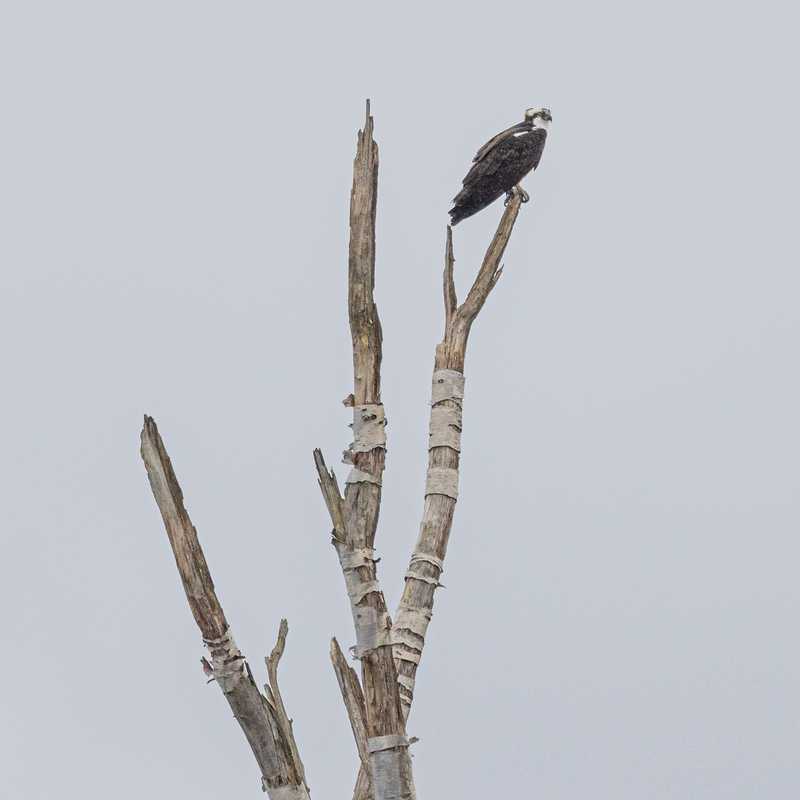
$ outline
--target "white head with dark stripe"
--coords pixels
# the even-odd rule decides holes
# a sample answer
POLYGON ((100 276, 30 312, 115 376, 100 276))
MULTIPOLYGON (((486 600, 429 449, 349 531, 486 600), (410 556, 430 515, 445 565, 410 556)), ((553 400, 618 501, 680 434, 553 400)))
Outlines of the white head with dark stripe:
POLYGON ((525 123, 531 124, 533 128, 548 130, 552 120, 550 109, 542 107, 543 108, 530 108, 525 111, 525 123))

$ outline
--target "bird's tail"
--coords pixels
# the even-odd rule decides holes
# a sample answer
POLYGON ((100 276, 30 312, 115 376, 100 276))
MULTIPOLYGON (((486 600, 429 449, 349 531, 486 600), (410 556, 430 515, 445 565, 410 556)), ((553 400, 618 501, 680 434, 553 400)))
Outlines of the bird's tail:
POLYGON ((451 218, 450 226, 455 226, 459 222, 475 214, 481 208, 470 205, 455 205, 448 212, 451 218))
POLYGON ((454 226, 468 215, 466 215, 463 208, 454 207, 448 212, 450 216, 450 225, 454 226))

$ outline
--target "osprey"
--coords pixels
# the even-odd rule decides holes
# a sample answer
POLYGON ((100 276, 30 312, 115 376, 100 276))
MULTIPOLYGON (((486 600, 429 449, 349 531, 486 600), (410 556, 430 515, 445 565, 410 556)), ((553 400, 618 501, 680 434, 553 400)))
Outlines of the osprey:
MULTIPOLYGON (((523 121, 501 132, 488 141, 476 154, 473 165, 463 181, 463 188, 454 199, 454 207, 449 211, 452 225, 480 211, 504 194, 509 198, 520 180, 539 165, 552 117, 548 108, 532 108, 526 110, 523 121)), ((524 202, 528 202, 529 196, 520 188, 524 202)))

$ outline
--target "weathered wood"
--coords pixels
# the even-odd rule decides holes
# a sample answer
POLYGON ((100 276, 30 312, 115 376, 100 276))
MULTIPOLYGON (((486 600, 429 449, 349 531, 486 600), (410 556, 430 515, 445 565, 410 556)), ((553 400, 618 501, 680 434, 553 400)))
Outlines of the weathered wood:
POLYGON ((271 704, 274 715, 282 734, 282 741, 289 746, 291 761, 297 780, 297 785, 307 788, 304 766, 299 753, 293 731, 293 720, 288 716, 280 690, 277 675, 279 662, 284 652, 289 628, 287 619, 282 619, 279 628, 276 643, 269 657, 265 658, 267 669, 269 685, 265 687, 265 693, 271 704))
MULTIPOLYGON (((414 685, 425 642, 428 623, 433 613, 435 593, 442 571, 452 527, 456 498, 440 493, 430 493, 426 490, 422 520, 418 539, 410 563, 401 599, 396 613, 393 632, 397 670, 404 715, 408 716, 413 700, 414 685), (430 559, 420 558, 419 554, 428 555, 430 559)), ((464 302, 458 307, 453 280, 454 259, 451 227, 447 229, 444 276, 445 335, 436 349, 434 377, 442 370, 451 370, 463 376, 467 344, 471 326, 502 273, 501 259, 509 240, 522 203, 520 192, 515 192, 505 210, 473 284, 464 302)), ((457 483, 461 452, 451 445, 429 447, 427 488, 431 488, 432 477, 450 473, 457 483)), ((431 413, 431 429, 437 413, 457 429, 456 441, 460 436, 463 393, 462 397, 432 398, 431 413)), ((433 488, 443 485, 440 480, 433 488)))
POLYGON ((321 450, 315 449, 313 455, 318 474, 318 483, 330 515, 333 526, 332 535, 333 541, 346 542, 345 526, 343 512, 343 501, 335 474, 327 469, 321 450))
POLYGON ((380 369, 382 357, 382 331, 377 307, 374 301, 375 269, 375 234, 379 157, 378 146, 373 137, 374 122, 370 112, 370 103, 367 99, 365 126, 358 134, 356 155, 354 160, 350 210, 350 233, 348 267, 348 310, 351 331, 354 369, 354 404, 380 403, 380 369))
MULTIPOLYGON (((452 527, 456 499, 445 495, 426 493, 419 536, 407 570, 419 577, 406 577, 403 594, 396 611, 392 634, 394 642, 395 663, 403 713, 407 719, 411 708, 416 677, 424 646, 427 628, 433 613, 435 591, 438 587, 452 527), (429 562, 415 557, 419 552, 433 556, 429 562)), ((442 341, 436 348, 434 374, 439 370, 452 370, 463 375, 467 344, 472 325, 502 273, 501 261, 522 204, 522 195, 516 189, 503 214, 471 288, 463 304, 458 306, 454 277, 454 256, 451 225, 447 227, 443 281, 443 296, 445 316, 445 329, 442 341)), ((427 486, 433 473, 438 470, 454 470, 457 479, 460 460, 459 452, 448 446, 434 446, 429 449, 427 486)), ((359 772, 353 800, 367 800, 371 797, 368 777, 363 766, 359 772)), ((450 408, 457 412, 460 424, 461 400, 445 399, 431 404, 431 425, 436 408, 450 408)))
MULTIPOLYGON (((358 137, 351 194, 348 272, 348 310, 353 351, 354 387, 343 403, 353 409, 354 440, 343 459, 352 466, 342 491, 319 450, 313 452, 320 488, 332 521, 332 542, 337 552, 350 601, 356 635, 355 656, 360 660, 361 680, 347 662, 335 639, 331 642, 331 658, 352 729, 361 766, 354 791, 354 800, 415 800, 412 764, 404 726, 413 701, 415 682, 450 537, 458 488, 465 356, 472 325, 503 271, 500 263, 522 204, 522 194, 515 190, 464 302, 459 307, 455 288, 452 228, 447 228, 443 282, 445 333, 436 350, 432 388, 428 466, 422 524, 409 565, 394 627, 378 579, 374 547, 379 515, 386 450, 384 409, 381 400, 382 331, 375 301, 375 230, 378 166, 378 150, 367 100, 366 122, 358 137)), ((198 538, 184 505, 182 493, 154 420, 145 416, 141 450, 155 499, 161 512, 189 605, 212 659, 202 659, 204 670, 218 683, 250 745, 262 774, 262 786, 272 800, 310 800, 304 769, 278 683, 278 666, 285 649, 288 626, 282 619, 275 647, 266 661, 268 682, 260 693, 246 659, 236 645, 213 584, 198 538)))
MULTIPOLYGON (((348 313, 351 332, 354 374, 353 394, 344 401, 354 412, 354 440, 344 458, 354 466, 345 484, 344 496, 340 495, 335 476, 327 468, 320 452, 315 450, 315 460, 321 489, 333 523, 334 541, 350 599, 357 641, 356 654, 360 658, 367 739, 389 735, 404 737, 405 727, 390 636, 391 622, 383 593, 380 588, 373 552, 381 502, 381 486, 385 463, 385 436, 381 428, 385 423, 381 398, 382 331, 374 297, 375 275, 375 227, 379 155, 373 132, 374 125, 367 100, 365 126, 358 134, 351 195, 348 271, 348 313)), ((399 792, 405 797, 415 796, 407 746, 394 749, 402 763, 399 792)), ((371 780, 376 798, 387 797, 394 788, 379 785, 385 777, 382 772, 377 785, 371 780)), ((356 791, 367 791, 367 781, 360 779, 356 791)))
MULTIPOLYGON (((342 653, 337 641, 334 637, 331 642, 330 654, 332 663, 351 725, 357 750, 364 772, 368 776, 369 764, 369 754, 367 742, 368 738, 365 701, 361 687, 356 672, 350 666, 342 653)), ((367 792, 369 789, 369 782, 367 776, 367 792)))
MULTIPOLYGON (((353 348, 354 378, 354 413, 362 405, 381 404, 381 386, 382 332, 374 297, 375 275, 375 227, 379 157, 377 144, 373 137, 374 123, 367 100, 365 125, 358 135, 351 196, 350 222, 348 307, 353 348)), ((368 736, 400 734, 405 731, 391 646, 380 646, 361 657, 363 687, 366 703, 368 736)), ((374 548, 381 498, 381 486, 375 483, 359 482, 345 485, 344 514, 349 549, 374 548)), ((385 464, 385 447, 377 446, 366 452, 353 452, 352 462, 355 468, 381 481, 385 464)), ((385 618, 387 608, 383 594, 379 589, 367 595, 362 602, 374 609, 378 619, 385 618)), ((375 563, 357 569, 365 579, 377 582, 377 569, 375 563)))
POLYGON ((454 267, 455 261, 453 249, 452 228, 449 224, 447 227, 445 257, 445 267, 443 273, 443 291, 445 315, 445 337, 453 318, 457 310, 457 295, 454 280, 454 267))
MULTIPOLYGON (((262 695, 255 683, 245 658, 234 644, 230 628, 216 594, 208 567, 194 527, 185 508, 181 489, 154 420, 146 416, 141 436, 141 453, 155 499, 162 516, 191 611, 212 656, 211 664, 204 660, 220 687, 250 745, 262 775, 262 785, 272 800, 307 800, 308 794, 303 772, 290 724, 284 725, 280 715, 286 713, 277 688, 277 663, 281 655, 274 653, 272 694, 279 701, 281 712, 277 711, 276 703, 262 695)), ((281 654, 286 631, 279 640, 281 654)))
POLYGON ((204 639, 209 640, 223 637, 228 629, 228 624, 216 594, 209 570, 194 527, 184 506, 183 495, 154 419, 146 416, 141 436, 141 453, 155 499, 162 516, 191 611, 204 639))
POLYGON ((452 369, 463 372, 468 337, 473 323, 491 291, 497 283, 502 273, 501 260, 513 230, 522 202, 520 191, 515 189, 504 211, 492 241, 489 246, 474 282, 465 300, 452 316, 442 341, 436 348, 435 369, 452 369))

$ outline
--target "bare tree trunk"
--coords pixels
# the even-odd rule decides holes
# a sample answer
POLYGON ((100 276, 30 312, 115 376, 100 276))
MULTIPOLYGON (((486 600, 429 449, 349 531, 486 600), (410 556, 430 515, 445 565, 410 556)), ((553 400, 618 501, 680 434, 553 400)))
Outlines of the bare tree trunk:
MULTIPOLYGON (((473 284, 463 304, 458 305, 454 279, 454 258, 451 226, 447 227, 443 284, 445 327, 443 339, 436 349, 432 382, 429 430, 429 451, 423 515, 419 536, 406 572, 404 590, 396 612, 392 633, 395 660, 404 718, 408 718, 413 700, 415 681, 433 611, 435 593, 443 570, 458 492, 464 389, 464 368, 468 338, 473 323, 502 273, 501 261, 522 204, 522 194, 515 191, 505 210, 473 284)), ((363 768, 359 772, 353 800, 367 800, 371 797, 369 782, 363 768)))
MULTIPOLYGON (((332 519, 334 545, 338 555, 350 601, 356 637, 355 654, 361 663, 365 719, 354 720, 352 704, 347 706, 354 732, 364 723, 370 778, 375 800, 413 800, 415 796, 411 764, 392 648, 391 621, 378 580, 374 546, 380 508, 382 479, 385 463, 385 415, 380 393, 381 385, 382 334, 374 293, 375 265, 375 229, 379 150, 373 138, 373 123, 368 104, 364 129, 359 132, 350 208, 349 279, 348 307, 353 351, 354 390, 345 402, 353 407, 354 440, 344 458, 351 466, 342 499, 334 475, 328 471, 319 449, 314 454, 320 485, 332 519)), ((333 660, 338 676, 342 668, 333 660)))
MULTIPOLYGON (((406 723, 413 700, 415 683, 447 550, 458 493, 466 348, 471 327, 502 272, 500 262, 523 202, 521 192, 514 191, 466 299, 459 307, 455 290, 452 231, 448 226, 444 273, 445 332, 435 356, 432 384, 427 473, 422 523, 405 578, 405 586, 393 626, 378 578, 375 546, 386 454, 385 414, 381 398, 382 331, 375 301, 375 229, 379 148, 373 139, 373 122, 367 101, 366 122, 358 137, 351 194, 348 275, 348 305, 354 369, 353 390, 344 403, 353 409, 353 440, 343 458, 351 466, 342 495, 334 473, 328 470, 320 450, 313 451, 318 480, 332 523, 332 537, 351 607, 355 634, 354 657, 360 661, 361 680, 347 662, 335 638, 331 643, 331 659, 352 729, 361 767, 354 791, 354 800, 416 800, 406 723)), ((216 592, 194 527, 184 506, 182 493, 154 420, 146 416, 141 438, 141 452, 156 502, 161 512, 189 604, 212 660, 202 659, 204 671, 219 685, 250 745, 262 775, 262 787, 272 800, 309 800, 304 768, 278 684, 277 669, 285 648, 288 624, 282 619, 275 647, 266 662, 268 678, 263 694, 256 685, 246 659, 236 645, 216 592)))
POLYGON ((161 512, 189 605, 211 656, 211 663, 203 659, 204 668, 219 685, 252 750, 262 774, 262 786, 272 800, 309 800, 303 766, 277 684, 277 665, 284 648, 288 626, 282 621, 277 644, 270 660, 269 676, 271 685, 263 696, 256 685, 247 661, 235 644, 231 630, 217 596, 196 531, 184 507, 182 492, 154 420, 146 416, 141 438, 141 452, 156 502, 161 512))
POLYGON ((437 346, 432 380, 428 462, 423 515, 419 536, 406 573, 404 590, 396 613, 393 634, 396 661, 404 713, 406 718, 410 712, 416 675, 424 647, 426 632, 432 616, 435 594, 443 569, 458 493, 463 404, 465 383, 464 370, 468 337, 474 321, 502 272, 500 263, 521 206, 521 195, 516 191, 507 206, 476 278, 463 304, 458 306, 453 276, 454 264, 451 229, 448 225, 444 276, 445 331, 442 342, 437 346))

